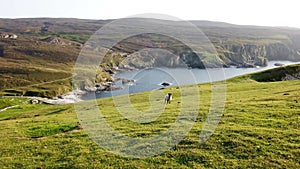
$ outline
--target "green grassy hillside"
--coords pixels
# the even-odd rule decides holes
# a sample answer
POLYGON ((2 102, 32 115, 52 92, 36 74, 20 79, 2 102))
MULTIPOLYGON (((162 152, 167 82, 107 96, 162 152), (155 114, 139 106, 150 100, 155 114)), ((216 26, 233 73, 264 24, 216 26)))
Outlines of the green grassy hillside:
MULTIPOLYGON (((300 124, 300 81, 257 82, 248 75, 227 80, 226 105, 223 116, 213 136, 203 144, 199 144, 199 135, 209 110, 211 86, 210 84, 200 84, 200 109, 194 126, 185 139, 181 141, 177 147, 157 156, 140 159, 134 159, 118 156, 107 152, 90 139, 80 125, 72 105, 30 105, 27 99, 7 98, 0 99, 0 109, 11 106, 16 106, 0 112, 0 168, 300 168, 300 124)), ((194 100, 189 100, 189 96, 180 96, 178 88, 161 89, 164 94, 171 91, 174 95, 174 101, 166 107, 165 111, 155 122, 142 124, 133 123, 121 116, 117 111, 111 98, 106 98, 97 100, 100 109, 105 110, 105 120, 121 133, 133 137, 146 137, 163 132, 173 123, 180 106, 177 102, 184 99, 192 104, 194 100)), ((150 92, 129 95, 133 105, 139 110, 146 110, 149 106, 148 100, 150 92)), ((185 90, 192 90, 188 86, 185 90)))
POLYGON ((41 91, 36 88, 47 89, 48 94, 43 94, 42 90, 39 95, 46 96, 52 96, 64 93, 70 90, 70 80, 66 83, 54 83, 57 81, 63 81, 72 77, 72 69, 80 49, 81 48, 72 43, 63 45, 54 44, 40 40, 39 37, 33 37, 26 35, 19 37, 17 40, 5 39, 0 42, 3 46, 4 50, 4 56, 0 58, 0 82, 1 84, 0 89, 3 90, 11 89, 26 93, 26 92, 41 91), (45 84, 53 82, 51 88, 45 84))

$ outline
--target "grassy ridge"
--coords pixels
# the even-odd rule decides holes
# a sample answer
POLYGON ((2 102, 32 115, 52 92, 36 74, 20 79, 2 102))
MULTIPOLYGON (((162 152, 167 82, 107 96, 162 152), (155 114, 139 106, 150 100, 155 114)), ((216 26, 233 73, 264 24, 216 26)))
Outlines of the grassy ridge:
POLYGON ((260 82, 264 82, 279 81, 286 79, 287 80, 299 80, 300 69, 300 65, 298 64, 294 65, 287 66, 281 67, 280 67, 262 72, 257 73, 250 75, 252 79, 253 79, 260 82))
MULTIPOLYGON (((199 113, 194 126, 187 136, 177 147, 157 156, 141 159, 134 159, 117 156, 107 152, 101 148, 89 138, 80 126, 72 105, 34 105, 28 104, 28 100, 24 99, 2 98, 0 102, 1 108, 13 105, 20 105, 0 113, 0 165, 5 168, 126 168, 236 168, 299 168, 300 148, 299 128, 300 116, 300 92, 299 87, 300 81, 256 82, 248 76, 241 76, 227 81, 227 99, 224 114, 213 136, 204 144, 199 144, 199 136, 209 108, 211 84, 199 84, 201 100, 199 113)), ((189 96, 181 96, 177 88, 160 90, 165 93, 171 91, 175 95, 173 103, 167 106, 164 112, 155 122, 144 124, 133 123, 121 116, 116 110, 111 98, 99 99, 98 104, 100 109, 104 110, 106 119, 115 129, 124 134, 133 137, 147 137, 164 132, 174 121, 181 99, 185 99, 193 105, 193 100, 188 100, 189 96)), ((151 92, 147 92, 129 96, 134 107, 139 110, 147 110, 149 106, 148 99, 151 92)), ((184 89, 195 94, 190 87, 184 89)))

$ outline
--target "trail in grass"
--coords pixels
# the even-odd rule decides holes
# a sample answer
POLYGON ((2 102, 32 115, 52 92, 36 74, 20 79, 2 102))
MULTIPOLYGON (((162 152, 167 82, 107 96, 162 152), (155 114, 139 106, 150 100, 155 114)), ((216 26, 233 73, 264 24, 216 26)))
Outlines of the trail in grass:
POLYGON ((0 109, 0 112, 6 111, 8 109, 14 108, 19 106, 20 105, 15 105, 13 106, 9 106, 2 109, 0 109))

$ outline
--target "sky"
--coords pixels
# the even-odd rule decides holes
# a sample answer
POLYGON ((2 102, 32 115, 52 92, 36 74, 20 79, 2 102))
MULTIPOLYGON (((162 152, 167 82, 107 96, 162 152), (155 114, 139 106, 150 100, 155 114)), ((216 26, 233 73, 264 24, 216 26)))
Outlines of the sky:
POLYGON ((226 22, 235 24, 246 25, 275 26, 281 26, 296 27, 300 28, 300 0, 2 0, 1 3, 0 18, 32 18, 41 17, 64 18, 98 19, 114 19, 128 17, 134 15, 146 13, 154 13, 170 15, 183 20, 205 20, 226 22))

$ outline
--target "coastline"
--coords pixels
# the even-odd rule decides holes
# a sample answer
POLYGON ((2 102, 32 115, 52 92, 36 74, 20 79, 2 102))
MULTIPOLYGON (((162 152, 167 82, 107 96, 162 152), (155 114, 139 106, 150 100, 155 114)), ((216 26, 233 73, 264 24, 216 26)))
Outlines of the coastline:
POLYGON ((81 99, 82 95, 86 94, 88 92, 86 91, 85 91, 77 89, 63 95, 55 97, 54 99, 47 99, 41 98, 44 99, 40 101, 42 101, 49 104, 67 104, 79 102, 83 101, 85 101, 81 99))
MULTIPOLYGON (((135 80, 133 80, 122 78, 116 77, 115 75, 119 73, 123 73, 129 71, 133 71, 131 70, 127 70, 127 71, 122 69, 115 73, 111 74, 114 80, 113 81, 111 84, 107 85, 108 88, 105 88, 108 90, 98 90, 97 87, 88 87, 83 90, 77 89, 64 94, 59 96, 57 96, 51 99, 47 98, 32 96, 1 96, 3 97, 16 98, 14 97, 23 98, 27 98, 31 99, 31 103, 34 104, 42 103, 49 104, 70 104, 80 102, 85 100, 87 99, 83 99, 84 94, 85 95, 88 95, 89 93, 94 92, 101 91, 99 92, 105 91, 109 91, 118 90, 122 89, 122 88, 114 86, 114 84, 113 83, 117 81, 123 81, 122 85, 133 82, 135 82, 135 80)), ((300 62, 294 62, 292 63, 286 63, 284 64, 279 66, 275 66, 275 67, 279 67, 284 66, 295 64, 299 64, 300 62)), ((279 63, 283 62, 285 61, 275 61, 279 63)))
POLYGON ((39 104, 43 103, 48 104, 68 104, 75 103, 83 101, 85 101, 80 98, 85 94, 87 94, 87 92, 82 90, 74 90, 72 91, 67 93, 63 95, 52 98, 52 99, 40 97, 34 96, 1 96, 1 98, 26 98, 30 99, 31 104, 39 104))

